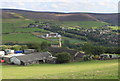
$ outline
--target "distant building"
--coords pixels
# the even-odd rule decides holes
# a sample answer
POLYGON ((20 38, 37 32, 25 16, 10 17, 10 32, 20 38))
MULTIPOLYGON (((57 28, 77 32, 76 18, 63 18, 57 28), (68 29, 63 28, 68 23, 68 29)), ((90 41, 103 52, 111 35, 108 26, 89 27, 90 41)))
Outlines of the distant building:
POLYGON ((35 24, 31 24, 27 26, 30 28, 36 27, 40 26, 35 24))
POLYGON ((61 37, 61 35, 57 33, 48 33, 50 34, 46 34, 42 36, 43 38, 54 37, 61 37))
POLYGON ((0 57, 4 56, 5 55, 5 51, 0 51, 0 57))
POLYGON ((117 55, 119 54, 101 54, 100 57, 100 59, 110 59, 119 58, 120 56, 117 55))
POLYGON ((6 63, 11 63, 10 60, 12 57, 17 56, 22 56, 26 54, 8 54, 10 55, 5 55, 1 57, 4 61, 5 60, 6 63))
POLYGON ((56 63, 56 57, 53 57, 51 53, 47 52, 41 52, 43 53, 37 52, 35 53, 33 53, 22 56, 15 56, 10 59, 10 62, 17 65, 27 65, 39 63, 56 63))
POLYGON ((10 49, 5 49, 5 54, 14 54, 15 51, 10 49))

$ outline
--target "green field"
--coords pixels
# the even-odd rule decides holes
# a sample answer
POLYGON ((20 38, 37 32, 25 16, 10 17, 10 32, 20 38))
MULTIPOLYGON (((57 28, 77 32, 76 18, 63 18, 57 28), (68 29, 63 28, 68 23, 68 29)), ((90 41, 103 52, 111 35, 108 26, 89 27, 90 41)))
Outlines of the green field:
POLYGON ((42 32, 43 33, 48 32, 48 31, 38 28, 19 28, 14 32, 29 32, 27 33, 36 32, 42 32))
POLYGON ((120 27, 116 26, 109 26, 109 28, 111 28, 113 30, 120 30, 120 27))
MULTIPOLYGON (((40 43, 44 41, 47 41, 47 40, 40 38, 39 38, 35 36, 30 33, 16 33, 12 34, 3 34, 3 43, 8 42, 14 42, 19 43, 17 42, 21 43, 25 43, 34 42, 40 43)), ((50 41, 48 41, 48 42, 49 42, 50 41)))
POLYGON ((104 22, 90 21, 67 21, 62 23, 64 24, 62 25, 73 26, 79 26, 83 28, 90 28, 95 27, 99 27, 109 24, 105 22, 104 22))
POLYGON ((33 22, 32 20, 22 19, 3 19, 2 22, 2 33, 6 33, 17 32, 15 31, 22 27, 28 26, 29 24, 33 22))
POLYGON ((8 65, 3 65, 3 71, 2 69, 3 75, 3 79, 118 79, 118 60, 102 60, 104 61, 95 60, 97 61, 93 60, 95 61, 79 62, 75 63, 59 64, 37 64, 28 66, 24 66, 8 65))

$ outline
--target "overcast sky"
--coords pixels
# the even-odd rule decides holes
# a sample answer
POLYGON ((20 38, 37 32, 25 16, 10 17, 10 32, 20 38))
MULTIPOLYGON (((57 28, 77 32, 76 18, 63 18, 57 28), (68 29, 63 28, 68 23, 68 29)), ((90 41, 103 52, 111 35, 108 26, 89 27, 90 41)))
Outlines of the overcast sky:
POLYGON ((102 13, 117 13, 118 11, 118 4, 119 0, 2 0, 0 4, 1 6, 2 4, 1 8, 19 9, 29 10, 36 11, 47 11, 62 12, 87 12, 102 13))

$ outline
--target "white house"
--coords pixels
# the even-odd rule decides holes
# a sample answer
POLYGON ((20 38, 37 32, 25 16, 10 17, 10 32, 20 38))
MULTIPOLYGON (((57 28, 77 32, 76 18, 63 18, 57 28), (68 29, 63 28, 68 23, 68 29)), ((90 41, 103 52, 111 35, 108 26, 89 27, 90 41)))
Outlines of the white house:
POLYGON ((5 51, 0 51, 0 56, 4 56, 5 55, 5 51))
POLYGON ((110 58, 119 58, 119 55, 117 54, 101 54, 100 57, 101 59, 110 58))
POLYGON ((46 34, 42 36, 43 38, 52 37, 61 37, 61 35, 57 33, 48 33, 50 34, 46 34))
POLYGON ((8 54, 14 54, 14 50, 9 49, 5 49, 5 53, 8 54))

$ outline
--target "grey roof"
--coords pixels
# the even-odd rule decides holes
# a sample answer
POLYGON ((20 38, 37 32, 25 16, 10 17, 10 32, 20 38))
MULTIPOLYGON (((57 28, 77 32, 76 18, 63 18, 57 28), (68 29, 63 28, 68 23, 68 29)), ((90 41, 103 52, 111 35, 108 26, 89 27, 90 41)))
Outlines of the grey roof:
POLYGON ((47 58, 52 55, 50 54, 52 53, 46 52, 41 52, 43 53, 39 52, 35 52, 37 53, 33 53, 22 56, 15 56, 16 58, 24 62, 33 61, 38 60, 42 60, 47 58))

